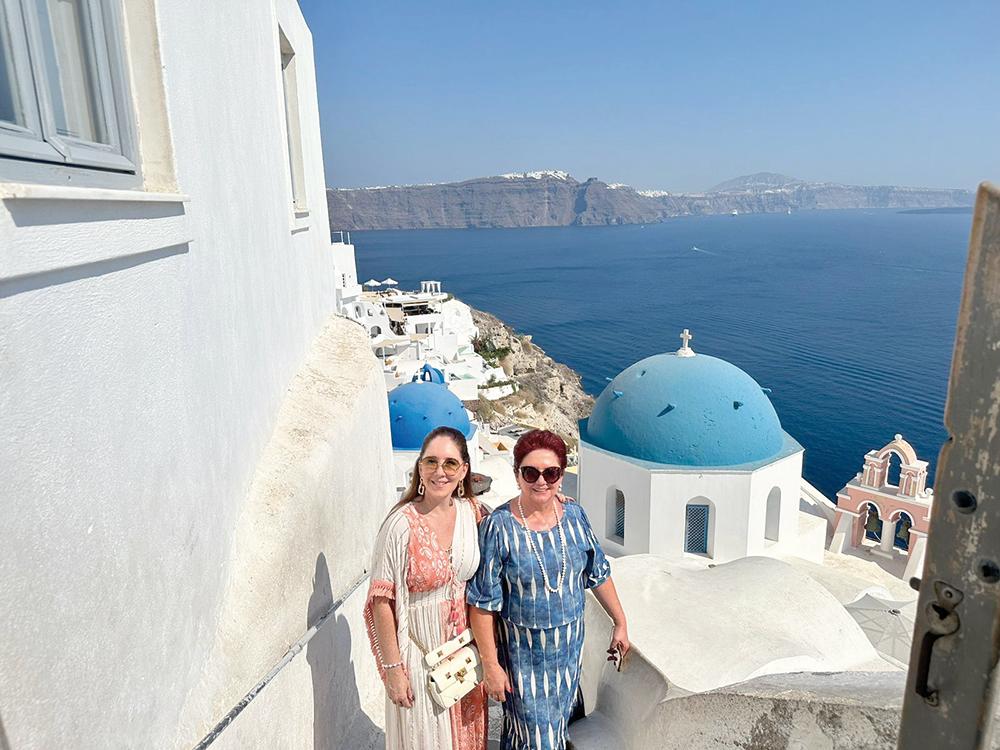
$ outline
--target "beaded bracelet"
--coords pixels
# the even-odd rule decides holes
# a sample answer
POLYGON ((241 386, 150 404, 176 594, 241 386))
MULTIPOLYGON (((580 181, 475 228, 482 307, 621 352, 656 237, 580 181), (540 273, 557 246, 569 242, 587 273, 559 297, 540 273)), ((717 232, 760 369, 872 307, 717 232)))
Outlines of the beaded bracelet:
POLYGON ((394 668, 402 666, 403 662, 402 660, 396 663, 388 664, 381 662, 382 655, 381 648, 377 632, 373 627, 373 632, 375 649, 378 653, 379 663, 384 672, 394 668))

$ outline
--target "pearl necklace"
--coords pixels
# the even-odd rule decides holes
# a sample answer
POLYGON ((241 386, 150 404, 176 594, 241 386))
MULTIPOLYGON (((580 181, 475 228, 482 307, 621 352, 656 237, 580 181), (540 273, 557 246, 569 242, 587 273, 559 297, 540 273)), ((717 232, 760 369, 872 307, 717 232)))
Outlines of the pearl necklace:
POLYGON ((553 504, 553 512, 558 530, 561 544, 561 567, 555 588, 551 584, 539 550, 534 543, 532 531, 528 526, 528 522, 523 509, 520 494, 518 500, 518 509, 525 527, 529 544, 541 570, 544 586, 550 593, 558 593, 563 584, 566 572, 567 563, 566 542, 562 524, 553 504))

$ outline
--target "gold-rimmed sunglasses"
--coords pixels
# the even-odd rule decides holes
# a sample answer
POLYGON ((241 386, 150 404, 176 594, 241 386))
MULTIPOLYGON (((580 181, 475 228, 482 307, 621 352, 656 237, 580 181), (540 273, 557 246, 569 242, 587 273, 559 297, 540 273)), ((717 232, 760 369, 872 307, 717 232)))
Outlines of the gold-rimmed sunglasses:
POLYGON ((454 476, 461 468, 464 463, 454 458, 447 458, 442 461, 436 457, 428 456, 419 460, 419 465, 427 471, 432 472, 436 471, 440 465, 446 476, 454 476))

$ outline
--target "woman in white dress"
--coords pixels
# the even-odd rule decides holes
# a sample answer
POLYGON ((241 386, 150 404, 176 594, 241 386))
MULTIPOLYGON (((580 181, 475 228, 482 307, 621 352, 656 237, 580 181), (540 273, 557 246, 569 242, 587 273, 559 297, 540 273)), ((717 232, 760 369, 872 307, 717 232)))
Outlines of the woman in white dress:
POLYGON ((449 709, 440 708, 428 691, 424 655, 467 628, 466 584, 479 567, 478 524, 482 513, 472 491, 467 443, 462 433, 444 426, 431 432, 424 441, 409 487, 384 521, 376 541, 365 613, 367 630, 378 668, 386 688, 386 750, 486 750, 486 701, 482 684, 449 709))

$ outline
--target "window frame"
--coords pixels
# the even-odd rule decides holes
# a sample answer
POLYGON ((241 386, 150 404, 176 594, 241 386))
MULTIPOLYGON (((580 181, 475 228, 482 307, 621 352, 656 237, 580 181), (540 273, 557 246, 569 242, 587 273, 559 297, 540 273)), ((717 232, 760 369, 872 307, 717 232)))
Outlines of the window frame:
POLYGON ((605 539, 623 547, 625 543, 625 529, 626 499, 624 491, 616 485, 610 485, 606 491, 605 510, 605 539), (619 507, 621 511, 620 515, 622 522, 621 535, 618 531, 619 507))
POLYGON ((621 539, 623 544, 625 537, 626 513, 626 503, 624 493, 620 490, 616 490, 615 503, 615 536, 621 539))
POLYGON ((684 545, 684 553, 707 557, 712 557, 712 515, 713 509, 711 503, 690 501, 685 506, 684 545), (702 520, 695 515, 703 513, 704 530, 701 534, 700 524, 702 520), (691 526, 693 522, 700 522, 698 527, 691 526), (699 532, 695 538, 695 531, 699 532), (691 542, 698 541, 697 545, 691 542))
POLYGON ((298 88, 298 79, 296 51, 280 23, 278 29, 280 76, 281 74, 283 108, 290 183, 291 210, 294 220, 307 218, 310 213, 307 195, 298 88))
POLYGON ((11 45, 11 82, 19 98, 25 126, 5 121, 0 122, 0 180, 120 188, 134 187, 141 184, 133 103, 130 93, 120 4, 114 0, 81 0, 81 18, 94 71, 94 101, 107 131, 109 143, 105 144, 58 133, 45 63, 41 27, 37 9, 25 0, 0 0, 4 28, 11 45))

